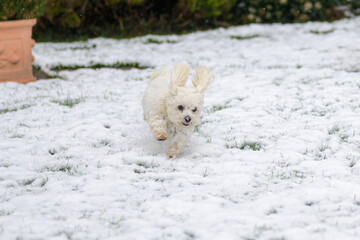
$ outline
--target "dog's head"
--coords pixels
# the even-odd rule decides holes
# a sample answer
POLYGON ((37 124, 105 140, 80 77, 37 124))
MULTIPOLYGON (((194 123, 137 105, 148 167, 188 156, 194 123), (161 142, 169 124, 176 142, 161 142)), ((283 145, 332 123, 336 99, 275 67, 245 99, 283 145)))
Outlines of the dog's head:
POLYGON ((200 114, 203 108, 203 103, 204 93, 212 81, 212 76, 211 72, 208 68, 204 67, 197 67, 195 76, 192 82, 193 82, 194 88, 188 88, 184 87, 189 71, 188 67, 184 67, 184 65, 176 65, 173 69, 170 84, 170 90, 169 88, 170 95, 166 102, 168 119, 177 126, 186 127, 196 126, 200 124, 200 114))

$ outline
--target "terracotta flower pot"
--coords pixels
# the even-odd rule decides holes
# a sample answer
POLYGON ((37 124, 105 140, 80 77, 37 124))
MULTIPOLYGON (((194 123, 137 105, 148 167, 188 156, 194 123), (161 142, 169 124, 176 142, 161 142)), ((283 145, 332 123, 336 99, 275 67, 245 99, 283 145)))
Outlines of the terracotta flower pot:
POLYGON ((33 76, 32 69, 32 62, 34 61, 34 57, 32 55, 31 48, 35 45, 35 41, 31 38, 32 34, 32 28, 36 23, 36 19, 28 19, 25 20, 0 21, 0 82, 13 81, 22 83, 26 83, 31 81, 35 81, 37 79, 33 76))

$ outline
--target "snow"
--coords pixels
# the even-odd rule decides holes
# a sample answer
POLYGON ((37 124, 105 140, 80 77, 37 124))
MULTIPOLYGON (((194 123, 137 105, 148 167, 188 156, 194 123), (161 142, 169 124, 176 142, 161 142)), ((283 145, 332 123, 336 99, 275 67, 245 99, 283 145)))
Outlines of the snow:
POLYGON ((121 40, 98 38, 84 42, 64 43, 38 43, 33 50, 36 64, 49 74, 58 74, 61 78, 42 80, 24 85, 10 82, 0 84, 0 239, 9 239, 360 239, 360 98, 360 17, 329 23, 252 25, 213 30, 177 36, 148 36, 121 40), (147 81, 154 69, 184 61, 189 62, 193 68, 198 64, 211 67, 216 79, 205 95, 205 110, 202 115, 202 123, 192 137, 182 155, 176 159, 167 159, 165 155, 166 142, 156 142, 142 118, 141 100, 147 81), (58 65, 89 65, 95 63, 111 64, 117 62, 136 62, 153 68, 125 70, 108 68, 53 72, 51 68, 58 65), (176 41, 162 44, 146 43, 148 38, 176 41), (261 35, 257 38, 238 40, 231 36, 261 35), (62 105, 65 100, 73 102, 74 106, 62 105))

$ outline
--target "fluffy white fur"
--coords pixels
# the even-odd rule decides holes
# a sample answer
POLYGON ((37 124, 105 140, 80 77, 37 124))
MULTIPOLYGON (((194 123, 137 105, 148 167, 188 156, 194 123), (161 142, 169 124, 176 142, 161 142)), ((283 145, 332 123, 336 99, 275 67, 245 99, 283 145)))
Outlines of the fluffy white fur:
POLYGON ((177 64, 171 69, 166 67, 154 72, 145 91, 142 103, 144 115, 144 119, 148 121, 150 128, 157 140, 162 141, 169 138, 170 142, 167 152, 168 158, 178 157, 180 153, 196 126, 200 124, 200 114, 203 108, 203 103, 204 93, 212 81, 212 73, 207 67, 197 67, 195 75, 192 81, 195 88, 190 88, 184 87, 190 71, 189 66, 185 64, 177 64))

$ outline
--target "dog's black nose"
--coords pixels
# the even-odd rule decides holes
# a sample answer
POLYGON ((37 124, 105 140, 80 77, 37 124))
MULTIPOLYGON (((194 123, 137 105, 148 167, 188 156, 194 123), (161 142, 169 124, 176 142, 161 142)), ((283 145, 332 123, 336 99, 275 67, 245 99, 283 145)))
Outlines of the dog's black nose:
POLYGON ((189 123, 191 121, 191 117, 189 116, 187 116, 184 118, 187 123, 189 123))

